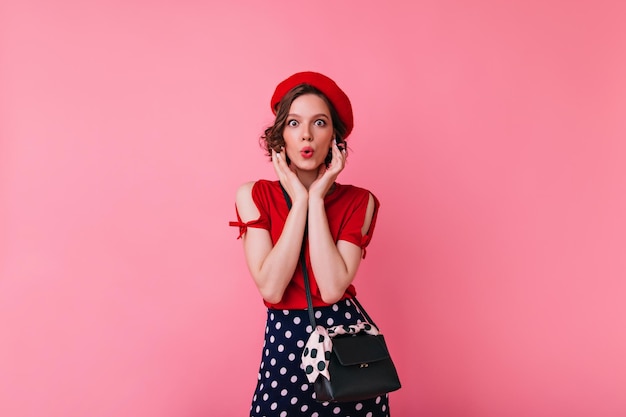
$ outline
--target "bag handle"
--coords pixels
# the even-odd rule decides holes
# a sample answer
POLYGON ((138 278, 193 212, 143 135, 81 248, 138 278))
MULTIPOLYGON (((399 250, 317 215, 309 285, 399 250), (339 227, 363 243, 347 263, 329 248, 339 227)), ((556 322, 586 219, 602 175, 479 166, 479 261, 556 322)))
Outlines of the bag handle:
MULTIPOLYGON (((311 325, 313 330, 316 328, 316 323, 312 301, 312 297, 308 272, 306 264, 305 253, 305 248, 308 225, 308 220, 305 226, 304 235, 300 253, 300 265, 303 273, 309 319, 311 325)), ((352 299, 367 321, 370 324, 379 330, 378 326, 376 325, 355 296, 352 299)), ((283 186, 279 183, 289 210, 291 209, 292 205, 290 197, 283 186)))

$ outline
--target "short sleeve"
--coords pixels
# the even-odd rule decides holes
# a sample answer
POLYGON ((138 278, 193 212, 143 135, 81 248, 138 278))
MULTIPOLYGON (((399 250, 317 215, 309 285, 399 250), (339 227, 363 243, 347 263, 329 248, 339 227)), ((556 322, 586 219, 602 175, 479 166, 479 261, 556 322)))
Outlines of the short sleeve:
POLYGON ((380 204, 377 198, 368 191, 363 189, 357 198, 353 199, 347 209, 348 213, 339 231, 337 240, 344 240, 359 246, 363 251, 363 258, 365 258, 366 252, 366 248, 370 243, 375 227, 380 204), (364 236, 362 233, 362 229, 367 211, 370 195, 372 195, 374 202, 374 209, 369 229, 364 236))
POLYGON ((237 239, 241 238, 247 231, 248 227, 259 228, 270 230, 270 219, 266 203, 267 201, 262 190, 260 190, 256 182, 252 188, 251 194, 254 203, 260 214, 258 218, 247 222, 243 222, 235 204, 235 209, 237 221, 230 221, 228 226, 239 227, 239 234, 237 239))

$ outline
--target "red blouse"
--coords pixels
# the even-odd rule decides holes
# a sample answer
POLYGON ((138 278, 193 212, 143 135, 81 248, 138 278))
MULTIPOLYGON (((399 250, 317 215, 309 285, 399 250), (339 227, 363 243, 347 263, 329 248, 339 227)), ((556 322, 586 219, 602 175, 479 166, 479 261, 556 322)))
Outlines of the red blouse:
MULTIPOLYGON (((344 185, 336 183, 335 189, 325 197, 325 207, 331 234, 336 242, 342 240, 350 242, 362 248, 365 258, 365 249, 369 244, 375 227, 379 204, 378 200, 374 196, 375 208, 370 227, 366 235, 361 235, 361 230, 364 223, 370 192, 364 189, 350 185, 344 185)), ((239 239, 245 233, 248 227, 263 228, 270 232, 272 242, 276 243, 280 236, 289 211, 279 181, 258 180, 252 188, 252 198, 260 213, 259 219, 243 223, 237 211, 237 222, 230 222, 230 226, 237 226, 240 230, 239 239)), ((264 300, 266 306, 275 309, 307 309, 307 303, 302 270, 299 264, 279 303, 273 305, 264 300)), ((310 263, 308 246, 305 250, 308 272, 310 280, 313 303, 315 307, 328 305, 321 298, 310 263)), ((346 290, 343 298, 349 298, 356 295, 355 287, 351 284, 346 290)))

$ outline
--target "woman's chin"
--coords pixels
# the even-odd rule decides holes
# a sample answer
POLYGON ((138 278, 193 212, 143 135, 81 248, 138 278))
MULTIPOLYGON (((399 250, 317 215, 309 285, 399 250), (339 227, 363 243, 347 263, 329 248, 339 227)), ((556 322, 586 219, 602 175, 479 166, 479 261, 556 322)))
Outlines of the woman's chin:
POLYGON ((319 169, 323 164, 323 161, 321 164, 319 161, 307 160, 293 161, 292 159, 292 164, 295 164, 296 169, 300 171, 313 172, 317 172, 319 169))

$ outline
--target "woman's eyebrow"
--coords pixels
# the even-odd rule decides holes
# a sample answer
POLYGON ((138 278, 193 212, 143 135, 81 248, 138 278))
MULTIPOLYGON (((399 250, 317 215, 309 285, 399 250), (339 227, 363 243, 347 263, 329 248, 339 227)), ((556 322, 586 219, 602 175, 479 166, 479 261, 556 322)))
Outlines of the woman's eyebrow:
MULTIPOLYGON (((326 114, 324 113, 320 113, 312 116, 312 118, 316 118, 323 117, 328 119, 330 117, 326 114)), ((303 117, 298 114, 293 113, 289 113, 287 117, 291 117, 298 118, 303 117)))

